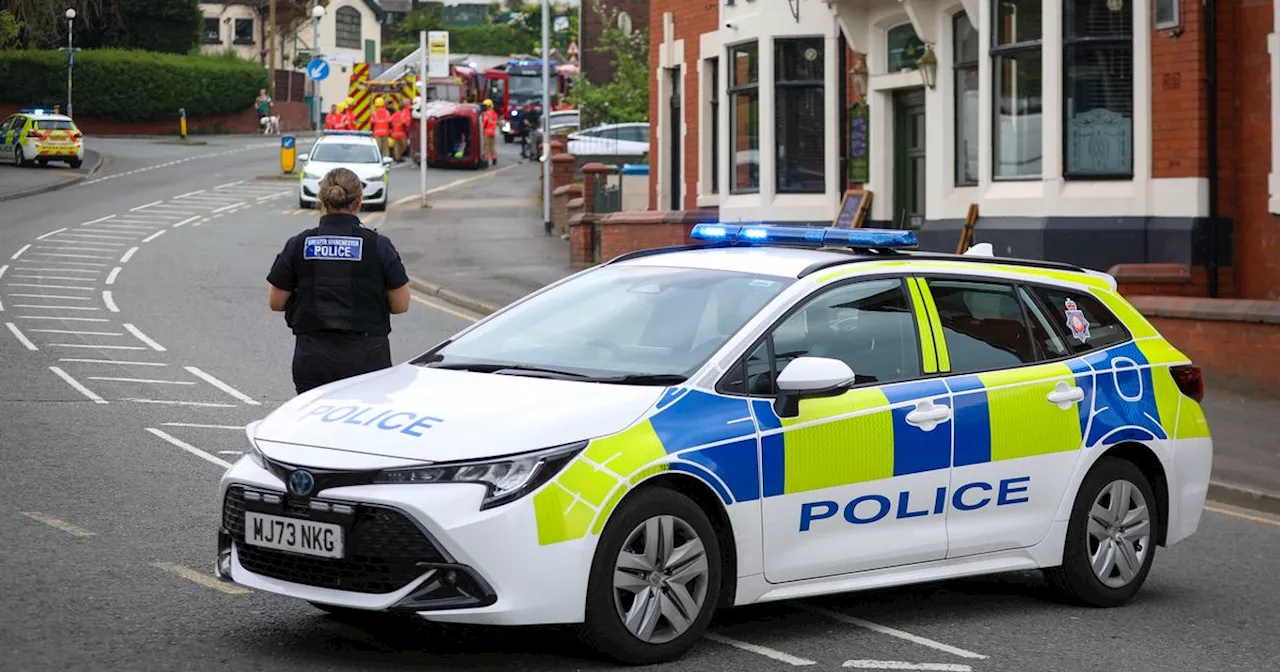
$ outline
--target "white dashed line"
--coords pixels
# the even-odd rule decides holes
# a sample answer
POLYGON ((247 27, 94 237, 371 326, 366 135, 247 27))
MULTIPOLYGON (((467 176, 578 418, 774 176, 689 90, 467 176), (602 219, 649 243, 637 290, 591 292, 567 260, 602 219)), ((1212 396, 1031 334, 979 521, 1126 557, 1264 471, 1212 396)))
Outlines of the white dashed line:
POLYGON ((172 228, 177 228, 182 226, 186 224, 200 219, 200 216, 193 216, 182 221, 175 223, 172 228))
POLYGON ((91 299, 88 297, 80 297, 60 295, 39 294, 31 293, 11 293, 8 295, 12 297, 35 298, 63 300, 74 300, 87 301, 91 299))
POLYGON ((51 333, 60 334, 81 335, 104 336, 124 336, 123 332, 110 332, 88 331, 49 329, 29 329, 34 333, 51 333))
POLYGON ((212 376, 193 366, 186 366, 185 369, 189 372, 221 390, 247 404, 256 406, 261 404, 259 402, 212 376))
POLYGON ((243 180, 232 182, 226 184, 220 185, 213 188, 215 191, 218 190, 237 185, 242 184, 243 180))
POLYGON ((972 672, 971 666, 962 664, 942 663, 912 663, 900 661, 862 660, 850 660, 843 663, 842 667, 856 669, 899 670, 913 670, 939 672, 972 672))
POLYGON ((857 626, 964 658, 977 659, 986 659, 987 656, 945 644, 923 637, 844 614, 839 612, 802 603, 794 603, 795 607, 844 623, 857 626))
POLYGON ((154 206, 162 204, 164 202, 159 200, 154 202, 132 208, 130 208, 130 212, 134 212, 138 211, 154 206))
POLYGON ((156 379, 146 379, 122 377, 94 377, 92 376, 87 379, 94 380, 120 382, 127 382, 151 384, 184 385, 196 385, 191 381, 175 381, 156 379))
MULTIPOLYGON (((162 426, 166 426, 192 428, 215 429, 236 430, 241 431, 245 429, 245 426, 236 426, 209 424, 170 422, 162 423, 162 426)), ((226 453, 234 453, 239 454, 240 451, 219 451, 226 453)))
POLYGON ((128 262, 130 259, 139 249, 138 247, 133 247, 126 252, 121 258, 119 263, 123 264, 128 262))
POLYGON ((1 279, 7 270, 8 270, 9 266, 7 265, 0 265, 0 277, 1 279))
POLYGON ((142 243, 149 243, 157 238, 161 235, 165 233, 165 230, 159 230, 142 240, 142 243))
POLYGON ((145 366, 162 367, 169 366, 165 363, 111 360, 84 358, 61 358, 57 361, 67 362, 86 363, 93 363, 126 366, 145 366))
POLYGON ((232 404, 205 402, 198 402, 167 400, 155 400, 135 398, 130 398, 122 400, 130 402, 152 404, 200 407, 221 408, 237 408, 232 404))
POLYGON ((110 312, 120 312, 114 301, 110 290, 103 291, 103 297, 104 303, 110 312))
POLYGON ((25 347, 29 350, 34 351, 38 351, 38 349, 33 342, 28 339, 14 323, 9 322, 5 324, 10 331, 19 341, 25 347))
POLYGON ((161 430, 153 428, 146 428, 146 431, 179 448, 193 455, 210 462, 228 468, 232 467, 232 464, 198 449, 172 436, 161 430))
MULTIPOLYGON (((65 250, 97 252, 117 252, 109 248, 95 247, 86 247, 71 245, 41 245, 36 249, 65 250)), ((94 241, 51 241, 57 243, 65 242, 70 243, 75 243, 96 242, 94 241)))
POLYGON ((44 320, 76 321, 89 322, 109 322, 110 320, 103 318, 65 317, 67 316, 16 316, 15 319, 44 320))
POLYGON ((723 644, 795 666, 805 666, 816 665, 815 661, 801 658, 769 648, 736 640, 714 633, 708 633, 703 636, 711 641, 723 644))
POLYGON ((104 240, 134 240, 142 233, 136 233, 132 234, 123 232, 113 231, 108 233, 89 233, 71 232, 60 234, 64 237, 83 238, 90 238, 104 240))
POLYGON ((81 226, 85 226, 94 224, 106 221, 112 219, 117 216, 113 214, 106 216, 81 224, 81 226))
POLYGON ((78 310, 97 311, 99 308, 91 307, 53 306, 25 304, 14 304, 15 308, 49 309, 56 310, 78 310))
POLYGON ((174 196, 175 200, 194 195, 203 193, 207 190, 202 189, 182 194, 175 197, 174 196))
POLYGON ((31 283, 8 283, 8 286, 13 287, 25 287, 34 288, 55 289, 66 290, 89 291, 94 291, 95 287, 83 287, 59 285, 50 285, 31 283))
POLYGON ((36 240, 44 240, 44 239, 61 232, 67 231, 67 226, 59 229, 49 232, 37 237, 36 240))
POLYGON ((49 345, 52 347, 78 348, 97 349, 123 350, 136 351, 142 351, 148 349, 141 346, 102 345, 98 344, 88 344, 54 343, 49 345))
POLYGON ((104 404, 109 403, 104 399, 96 394, 80 383, 60 368, 52 365, 49 369, 74 388, 88 398, 99 404, 104 404))
MULTIPOLYGON (((52 276, 28 274, 15 273, 11 277, 16 278, 67 281, 73 281, 96 282, 96 278, 88 278, 65 276, 52 276)), ((50 272, 61 272, 62 269, 50 269, 50 272)))
POLYGON ((68 254, 45 252, 31 252, 32 255, 36 255, 52 257, 70 258, 89 259, 111 259, 112 257, 108 256, 76 254, 68 254))
POLYGON ((137 327, 129 323, 124 323, 123 327, 145 344, 157 351, 163 352, 167 350, 161 345, 141 332, 137 327))
POLYGON ((23 512, 23 515, 27 517, 77 537, 83 537, 94 536, 94 533, 76 525, 63 521, 48 515, 37 512, 23 512))
POLYGON ((106 285, 113 285, 118 275, 122 269, 121 267, 115 267, 109 274, 105 282, 106 285))
MULTIPOLYGON (((48 259, 46 260, 40 260, 33 262, 36 263, 66 266, 78 266, 101 267, 107 266, 109 264, 94 262, 73 262, 48 259)), ((64 269, 48 269, 60 271, 64 269)))
POLYGON ((246 203, 242 202, 237 203, 212 210, 211 213, 215 214, 241 206, 246 205, 246 203))
POLYGON ((9 258, 12 260, 16 260, 26 251, 31 248, 30 243, 21 248, 14 254, 9 258))

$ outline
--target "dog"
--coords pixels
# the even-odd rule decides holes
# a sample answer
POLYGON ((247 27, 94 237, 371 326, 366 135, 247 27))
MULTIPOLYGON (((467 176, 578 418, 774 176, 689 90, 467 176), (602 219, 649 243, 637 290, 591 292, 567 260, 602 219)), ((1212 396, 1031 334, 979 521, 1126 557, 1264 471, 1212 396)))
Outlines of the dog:
POLYGON ((279 117, 275 115, 271 115, 269 116, 265 116, 260 119, 260 124, 262 127, 262 133, 265 135, 279 135, 279 117))

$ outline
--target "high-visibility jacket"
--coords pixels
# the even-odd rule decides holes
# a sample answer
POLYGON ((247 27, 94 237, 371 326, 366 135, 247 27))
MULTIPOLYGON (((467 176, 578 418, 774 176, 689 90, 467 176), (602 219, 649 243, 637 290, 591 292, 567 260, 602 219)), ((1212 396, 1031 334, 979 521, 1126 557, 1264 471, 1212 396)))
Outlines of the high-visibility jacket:
POLYGON ((342 113, 332 113, 325 116, 325 128, 328 130, 342 130, 342 113))
POLYGON ((371 115, 374 137, 385 137, 390 135, 391 129, 391 114, 387 111, 385 107, 376 107, 371 115))
POLYGON ((496 110, 490 109, 484 112, 482 116, 483 135, 492 137, 496 135, 498 120, 498 116, 496 110))
POLYGON ((409 108, 403 108, 392 115, 391 119, 392 129, 391 133, 393 138, 398 139, 407 139, 408 135, 408 129, 411 119, 409 108))
POLYGON ((356 130, 356 125, 354 116, 351 111, 340 113, 339 126, 339 130, 356 130))

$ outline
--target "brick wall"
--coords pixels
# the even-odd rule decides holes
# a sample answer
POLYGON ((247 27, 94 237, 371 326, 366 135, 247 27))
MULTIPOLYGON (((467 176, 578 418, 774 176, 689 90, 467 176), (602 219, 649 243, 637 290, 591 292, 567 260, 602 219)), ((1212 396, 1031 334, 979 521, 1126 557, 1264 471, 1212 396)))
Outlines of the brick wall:
MULTIPOLYGON (((88 136, 131 135, 179 135, 179 120, 176 113, 171 120, 144 122, 126 122, 96 118, 90 115, 76 115, 75 124, 88 136)), ((213 117, 189 117, 187 121, 189 135, 208 134, 249 134, 262 132, 256 112, 251 109, 240 113, 213 117)), ((281 132, 299 131, 309 127, 309 109, 305 103, 291 102, 275 102, 274 113, 280 117, 281 132)), ((0 102, 0 119, 18 111, 21 106, 0 102)))
MULTIPOLYGON (((593 0, 584 0, 582 4, 580 29, 581 33, 581 68, 588 82, 598 86, 608 83, 612 79, 614 72, 609 55, 597 52, 603 30, 603 17, 595 11, 593 0)), ((631 19, 633 31, 637 32, 650 29, 650 0, 601 0, 600 4, 607 14, 611 10, 624 11, 628 13, 631 19)))
POLYGON ((1178 297, 1139 297, 1130 300, 1146 316, 1161 334, 1207 373, 1250 383, 1260 388, 1273 391, 1280 390, 1280 302, 1221 299, 1189 299, 1178 297))
POLYGON ((1204 63, 1203 16, 1198 4, 1183 3, 1181 15, 1183 32, 1175 35, 1173 31, 1154 31, 1151 45, 1152 71, 1152 173, 1155 178, 1205 177, 1208 173, 1206 104, 1207 94, 1204 63))
MULTIPOLYGON (((700 57, 700 35, 717 30, 719 7, 717 3, 704 0, 650 0, 650 66, 655 78, 651 80, 650 109, 650 209, 668 209, 670 204, 668 198, 659 203, 657 189, 659 169, 666 161, 669 138, 659 137, 657 124, 660 110, 669 105, 669 98, 660 95, 659 78, 667 82, 670 75, 660 67, 663 36, 663 14, 673 12, 674 26, 673 40, 684 40, 683 93, 682 108, 686 133, 681 151, 682 202, 685 210, 696 209, 697 198, 698 160, 700 114, 702 106, 698 65, 700 57)), ((680 120, 673 120, 673 127, 670 132, 680 132, 680 120)))

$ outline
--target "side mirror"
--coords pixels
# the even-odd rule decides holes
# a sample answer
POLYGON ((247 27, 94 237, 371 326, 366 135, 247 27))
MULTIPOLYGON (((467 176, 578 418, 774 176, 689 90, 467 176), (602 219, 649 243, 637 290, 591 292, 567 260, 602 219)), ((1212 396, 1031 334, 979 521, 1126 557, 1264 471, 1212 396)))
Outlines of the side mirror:
POLYGON ((791 361, 779 375, 776 382, 779 393, 775 403, 775 410, 779 417, 794 417, 798 415, 800 400, 806 398, 827 397, 841 395, 855 380, 855 372, 844 362, 838 359, 804 356, 791 361))
POLYGON ((391 165, 394 161, 392 157, 383 157, 382 161, 383 165, 391 165))
POLYGON ((298 156, 298 160, 301 162, 307 162, 309 159, 309 154, 307 153, 303 153, 298 156))

